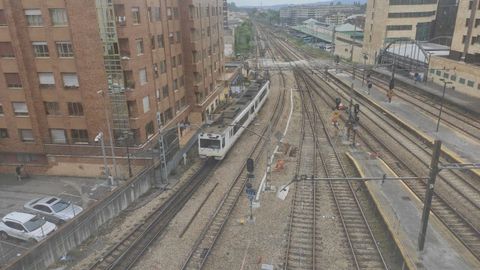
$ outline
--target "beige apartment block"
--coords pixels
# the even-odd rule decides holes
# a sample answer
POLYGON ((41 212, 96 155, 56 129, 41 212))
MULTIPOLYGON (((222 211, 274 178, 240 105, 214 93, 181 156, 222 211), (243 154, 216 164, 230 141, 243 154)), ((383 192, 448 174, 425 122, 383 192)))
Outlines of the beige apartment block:
POLYGON ((391 41, 401 39, 407 39, 428 40, 430 26, 436 18, 437 4, 437 0, 392 0, 388 1, 384 0, 368 0, 367 4, 364 41, 363 43, 364 51, 369 57, 369 63, 373 63, 380 50, 391 41))

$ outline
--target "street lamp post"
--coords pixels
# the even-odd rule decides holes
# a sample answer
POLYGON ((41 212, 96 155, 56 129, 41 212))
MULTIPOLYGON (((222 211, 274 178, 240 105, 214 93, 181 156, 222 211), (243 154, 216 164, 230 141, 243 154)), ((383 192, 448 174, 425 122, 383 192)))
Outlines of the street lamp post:
POLYGON ((111 185, 112 184, 114 183, 110 183, 111 177, 109 168, 107 164, 106 151, 105 152, 104 136, 103 132, 101 132, 95 137, 94 141, 96 142, 100 142, 101 146, 102 153, 103 157, 104 167, 104 172, 105 176, 111 185))
MULTIPOLYGON (((102 90, 100 90, 96 92, 103 97, 103 105, 106 122, 109 135, 109 138, 111 146, 112 159, 115 175, 117 177, 118 177, 117 166, 116 162, 115 149, 114 151, 115 144, 113 139, 112 132, 110 124, 110 121, 107 109, 106 103, 106 99, 105 92, 102 90)), ((102 134, 102 139, 103 137, 103 132, 102 134)))
POLYGON ((364 53, 363 56, 364 61, 364 65, 362 79, 362 86, 364 86, 365 75, 366 67, 366 62, 368 58, 367 53, 364 53))
POLYGON ((129 147, 131 132, 129 131, 124 131, 124 135, 123 139, 126 147, 126 151, 127 157, 128 167, 129 177, 131 178, 133 175, 131 165, 130 155, 129 151, 129 147))
POLYGON ((441 117, 443 109, 445 95, 446 89, 446 85, 448 84, 452 84, 452 82, 448 81, 447 81, 444 79, 440 79, 444 84, 442 96, 441 100, 441 104, 438 117, 436 128, 436 132, 437 136, 438 136, 440 121, 441 121, 441 117))

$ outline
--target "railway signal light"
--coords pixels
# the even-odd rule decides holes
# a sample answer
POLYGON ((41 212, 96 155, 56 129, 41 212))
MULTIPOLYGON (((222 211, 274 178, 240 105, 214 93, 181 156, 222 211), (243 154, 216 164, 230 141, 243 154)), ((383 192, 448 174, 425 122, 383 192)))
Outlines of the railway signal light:
POLYGON ((360 105, 359 104, 355 104, 354 107, 354 113, 356 117, 360 111, 360 105))
POLYGON ((252 174, 254 171, 254 160, 252 158, 248 158, 250 159, 247 159, 247 169, 248 173, 252 174))

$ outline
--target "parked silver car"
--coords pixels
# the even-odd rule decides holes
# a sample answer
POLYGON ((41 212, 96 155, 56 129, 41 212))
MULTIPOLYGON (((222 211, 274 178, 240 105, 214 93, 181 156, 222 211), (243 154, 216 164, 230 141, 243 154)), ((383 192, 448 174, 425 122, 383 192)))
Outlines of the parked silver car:
POLYGON ((60 198, 56 197, 45 197, 43 198, 35 199, 28 202, 24 205, 25 210, 44 216, 46 220, 56 223, 63 223, 71 219, 83 211, 83 208, 70 202, 68 202, 60 198))
POLYGON ((23 240, 35 242, 41 241, 51 233, 57 229, 56 225, 50 222, 46 221, 38 216, 32 214, 19 212, 12 212, 3 217, 0 223, 0 239, 6 240, 9 237, 11 237, 23 240))

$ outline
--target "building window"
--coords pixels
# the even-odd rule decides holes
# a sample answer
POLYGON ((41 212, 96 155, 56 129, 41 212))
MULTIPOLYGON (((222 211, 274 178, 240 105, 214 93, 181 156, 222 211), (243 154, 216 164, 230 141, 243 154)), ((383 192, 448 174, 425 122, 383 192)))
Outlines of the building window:
POLYGON ((25 14, 28 26, 41 26, 43 25, 43 21, 42 14, 40 9, 27 9, 29 10, 25 10, 25 14))
POLYGON ((60 110, 58 102, 44 102, 44 106, 46 114, 47 115, 61 115, 60 110))
POLYGON ((173 10, 173 17, 176 19, 178 19, 179 16, 179 12, 177 7, 174 7, 173 10))
POLYGON ((161 11, 160 7, 153 7, 152 9, 152 13, 151 18, 155 21, 160 21, 161 19, 161 11))
POLYGON ((140 85, 144 85, 147 84, 148 80, 147 81, 147 76, 146 69, 144 68, 139 70, 139 75, 140 85))
POLYGON ((6 26, 7 24, 5 13, 3 9, 1 9, 0 12, 0 26, 6 26))
POLYGON ((0 102, 0 116, 3 116, 4 114, 3 106, 0 102))
POLYGON ((64 26, 68 25, 68 20, 66 10, 62 8, 53 8, 49 10, 52 23, 53 26, 64 26))
POLYGON ((439 70, 437 70, 436 73, 437 76, 441 76, 441 71, 439 70))
POLYGON ((150 39, 151 48, 153 51, 156 47, 156 45, 155 42, 156 44, 155 37, 156 36, 151 36, 150 39))
POLYGON ((71 131, 71 135, 72 143, 88 143, 88 131, 83 129, 72 129, 71 131))
POLYGON ((163 34, 159 34, 161 35, 157 35, 157 39, 158 47, 160 48, 164 48, 164 38, 163 34))
POLYGON ((174 34, 175 33, 171 32, 169 34, 169 42, 170 44, 174 44, 175 42, 174 34))
POLYGON ((38 73, 39 84, 41 88, 46 88, 55 86, 55 82, 54 75, 53 73, 41 72, 42 73, 38 73))
POLYGON ((176 61, 176 56, 173 56, 172 59, 172 67, 175 68, 177 66, 176 61))
POLYGON ((3 138, 7 138, 9 137, 8 132, 9 131, 5 128, 0 128, 0 138, 5 139, 3 138))
POLYGON ((178 79, 174 79, 173 82, 173 90, 177 90, 178 88, 178 79))
POLYGON ((79 83, 77 74, 75 73, 62 73, 62 76, 64 88, 69 89, 74 89, 79 87, 79 83))
POLYGON ((132 7, 131 12, 132 10, 132 14, 133 24, 140 24, 141 20, 140 18, 140 14, 139 7, 132 7))
POLYGON ((52 143, 57 144, 65 144, 67 143, 66 134, 64 129, 50 129, 50 132, 52 143))
POLYGON ((145 128, 146 134, 147 139, 151 137, 152 135, 153 137, 154 131, 154 125, 153 121, 150 121, 150 122, 146 124, 145 128))
POLYGON ((448 79, 449 78, 449 74, 445 72, 443 75, 443 77, 448 79))
POLYGON ((19 129, 19 133, 20 137, 23 142, 30 142, 34 141, 33 131, 30 129, 19 129))
POLYGON ((150 111, 150 109, 149 96, 145 96, 143 99, 143 107, 144 113, 148 113, 146 112, 150 111))
POLYGON ((462 43, 463 45, 466 41, 466 35, 463 35, 462 39, 462 43))
POLYGON ((17 73, 5 73, 5 78, 7 86, 7 87, 12 88, 21 88, 22 86, 20 75, 17 73))
POLYGON ((27 104, 24 102, 12 102, 12 104, 13 110, 16 116, 25 116, 29 114, 27 104))
POLYGON ((83 106, 81 103, 77 102, 68 102, 68 111, 70 116, 82 116, 84 115, 83 106))
POLYGON ((181 41, 181 32, 179 31, 176 32, 176 37, 177 43, 180 43, 181 41))
POLYGON ((179 54, 177 57, 178 61, 178 64, 179 66, 183 64, 182 55, 183 54, 179 54))
POLYGON ((166 60, 164 60, 160 62, 160 73, 166 73, 166 60))
POLYGON ((172 8, 168 7, 167 8, 167 16, 168 20, 172 20, 172 8))
POLYGON ((0 42, 0 57, 5 58, 13 58, 15 57, 13 48, 11 42, 0 42))
POLYGON ((49 57, 49 53, 48 46, 47 42, 32 42, 32 44, 34 52, 35 57, 49 57))
POLYGON ((459 78, 459 83, 461 84, 465 84, 465 79, 463 78, 459 78))
POLYGON ((56 42, 56 45, 58 56, 63 58, 64 57, 74 57, 73 48, 71 42, 56 42))
POLYGON ((166 86, 163 86, 162 90, 162 94, 163 98, 165 98, 169 96, 169 89, 168 85, 164 85, 166 86))
POLYGON ((474 87, 474 81, 468 80, 467 82, 467 86, 472 87, 474 87))
POLYGON ((154 74, 155 78, 158 78, 159 76, 158 64, 154 64, 153 67, 154 74))
POLYGON ((452 81, 456 81, 456 75, 451 75, 450 80, 452 81))
POLYGON ((136 39, 136 47, 137 55, 141 55, 144 54, 144 47, 143 38, 138 38, 140 39, 136 39))
POLYGON ((412 30, 412 25, 387 25, 387 31, 397 31, 408 30, 412 30))
POLYGON ((165 123, 169 122, 172 118, 173 120, 173 116, 172 109, 170 108, 166 110, 164 114, 165 116, 165 123))

